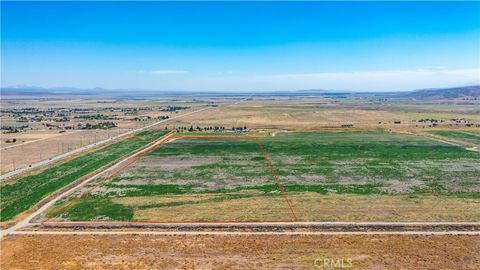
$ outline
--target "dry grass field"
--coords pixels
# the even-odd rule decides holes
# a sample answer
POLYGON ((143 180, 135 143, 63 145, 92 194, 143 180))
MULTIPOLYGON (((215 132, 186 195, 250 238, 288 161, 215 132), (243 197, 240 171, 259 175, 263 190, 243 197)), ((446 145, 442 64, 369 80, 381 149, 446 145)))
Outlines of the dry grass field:
POLYGON ((3 144, 1 150, 1 172, 3 173, 29 165, 73 150, 92 143, 113 137, 126 131, 121 129, 113 130, 80 130, 61 133, 49 131, 36 131, 21 133, 20 136, 10 134, 6 134, 6 138, 12 137, 17 139, 18 144, 3 144))
MULTIPOLYGON (((422 196, 415 198, 410 198, 403 196, 366 196, 350 194, 340 195, 323 195, 312 192, 289 192, 288 195, 299 221, 331 221, 354 222, 401 222, 405 221, 420 222, 475 222, 480 220, 480 201, 473 199, 466 199, 460 200, 456 198, 428 196, 422 196)), ((145 197, 134 198, 128 197, 112 199, 113 203, 128 207, 143 206, 150 206, 169 203, 173 205, 168 208, 146 208, 134 212, 133 220, 141 222, 150 222, 167 221, 176 222, 203 221, 211 222, 226 221, 255 221, 260 217, 267 220, 290 220, 291 214, 282 196, 264 196, 260 193, 255 196, 256 191, 243 191, 245 192, 227 193, 223 195, 213 194, 164 196, 159 198, 145 197), (226 200, 226 196, 238 196, 244 194, 249 194, 247 198, 230 199, 226 200)))
POLYGON ((412 197, 406 196, 384 195, 370 196, 350 194, 332 195, 323 195, 311 192, 303 192, 301 193, 289 192, 289 198, 297 214, 300 221, 333 221, 356 222, 402 222, 406 221, 415 222, 477 222, 480 218, 480 201, 477 199, 460 199, 453 197, 429 196, 420 196, 412 197))
POLYGON ((345 99, 337 99, 309 97, 307 98, 277 98, 248 100, 235 104, 221 107, 190 116, 178 122, 178 125, 188 125, 192 124, 201 126, 222 125, 227 127, 236 126, 246 126, 253 129, 306 130, 315 130, 327 128, 337 128, 346 123, 352 123, 354 128, 371 129, 422 129, 431 127, 431 123, 418 121, 424 119, 435 119, 439 121, 444 121, 440 126, 446 128, 456 128, 463 127, 450 120, 461 118, 473 123, 480 123, 480 111, 477 105, 450 105, 415 103, 404 101, 381 101, 349 98, 345 99), (394 124, 394 121, 400 121, 400 124, 394 124))
POLYGON ((29 236, 13 235, 2 239, 2 252, 0 256, 0 268, 5 270, 16 269, 274 269, 333 269, 331 262, 336 263, 343 260, 344 266, 351 265, 348 269, 480 269, 480 240, 479 236, 389 235, 347 235, 341 236, 313 235, 229 235, 199 236, 115 235, 33 235, 29 236))

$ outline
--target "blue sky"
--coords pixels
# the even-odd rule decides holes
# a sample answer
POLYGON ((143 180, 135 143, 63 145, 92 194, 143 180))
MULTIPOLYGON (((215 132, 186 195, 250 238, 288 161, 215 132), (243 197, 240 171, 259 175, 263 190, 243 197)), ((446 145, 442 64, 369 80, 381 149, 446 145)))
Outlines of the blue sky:
POLYGON ((2 86, 31 85, 46 87, 66 86, 87 88, 96 87, 131 89, 175 90, 258 91, 312 89, 360 90, 384 91, 477 84, 480 80, 480 2, 227 2, 2 2, 1 39, 2 86))

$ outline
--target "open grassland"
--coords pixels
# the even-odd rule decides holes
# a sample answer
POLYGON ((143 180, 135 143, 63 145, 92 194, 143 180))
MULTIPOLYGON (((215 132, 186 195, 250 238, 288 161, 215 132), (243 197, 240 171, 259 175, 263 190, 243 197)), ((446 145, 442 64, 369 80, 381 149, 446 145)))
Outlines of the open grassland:
POLYGON ((352 98, 338 99, 318 97, 310 97, 306 98, 270 98, 247 100, 237 104, 223 106, 182 119, 177 122, 178 126, 194 124, 201 126, 209 126, 222 125, 227 127, 238 126, 246 126, 253 129, 308 130, 317 130, 326 128, 339 127, 343 123, 352 123, 354 128, 369 129, 399 129, 406 128, 421 129, 431 127, 431 123, 418 122, 423 119, 437 119, 442 126, 455 128, 459 126, 451 119, 463 118, 471 123, 480 123, 480 112, 478 105, 434 104, 419 103, 415 104, 410 101, 383 101, 360 98, 352 98), (402 124, 394 124, 394 121, 400 121, 402 124))
POLYGON ((62 134, 57 132, 59 131, 54 131, 46 130, 44 131, 31 132, 27 133, 27 132, 19 134, 17 133, 2 134, 0 141, 0 146, 2 149, 5 148, 12 148, 20 145, 24 145, 30 143, 34 141, 44 140, 58 136, 62 135, 66 135, 70 133, 62 134), (12 142, 6 143, 6 140, 10 140, 15 139, 13 138, 17 139, 15 143, 12 142))
POLYGON ((29 175, 19 179, 0 184, 2 201, 0 208, 0 220, 5 221, 30 208, 51 193, 100 168, 123 157, 131 152, 140 148, 157 139, 166 132, 163 130, 156 130, 142 132, 124 140, 112 144, 74 158, 62 163, 55 165, 40 172, 29 175))
MULTIPOLYGON (((279 194, 266 194, 260 191, 249 191, 206 194, 190 193, 175 195, 107 198, 92 196, 82 199, 62 215, 63 220, 76 221, 125 221, 148 222, 195 222, 262 221, 289 221, 293 219, 284 200, 279 194)), ((290 190, 290 186, 285 186, 286 192, 299 221, 328 221, 361 222, 473 222, 480 220, 480 200, 472 198, 460 198, 452 196, 442 196, 424 195, 411 197, 398 195, 364 195, 352 194, 326 195, 313 192, 297 192, 290 190)))
POLYGON ((315 192, 293 192, 289 191, 287 186, 288 197, 300 221, 315 221, 372 222, 476 222, 480 220, 480 200, 473 198, 460 198, 453 196, 445 196, 421 195, 415 196, 393 195, 364 195, 350 194, 328 195, 319 194, 315 192))
POLYGON ((467 151, 463 148, 444 144, 428 139, 384 132, 306 132, 302 133, 281 133, 274 137, 266 137, 262 141, 271 158, 284 185, 295 184, 323 186, 324 192, 332 193, 345 192, 341 189, 353 188, 355 193, 374 194, 386 193, 391 194, 425 193, 429 194, 478 193, 480 186, 479 180, 480 170, 479 166, 480 157, 478 153, 467 151))
MULTIPOLYGON (((277 174, 301 221, 476 221, 480 219, 480 167, 480 154, 424 138, 384 132, 288 132, 260 138, 275 168, 277 174)), ((255 141, 244 139, 237 140, 221 139, 178 139, 160 147, 58 216, 56 220, 85 221, 239 221, 273 219, 290 219, 289 211, 255 141)), ((48 213, 51 214, 80 193, 76 193, 56 204, 48 213)))
POLYGON ((331 267, 324 267, 324 260, 344 261, 345 266, 350 259, 352 269, 480 269, 480 240, 479 236, 391 235, 293 235, 207 235, 199 236, 107 235, 12 235, 3 239, 0 255, 0 268, 5 270, 14 269, 294 269, 335 269, 331 267))

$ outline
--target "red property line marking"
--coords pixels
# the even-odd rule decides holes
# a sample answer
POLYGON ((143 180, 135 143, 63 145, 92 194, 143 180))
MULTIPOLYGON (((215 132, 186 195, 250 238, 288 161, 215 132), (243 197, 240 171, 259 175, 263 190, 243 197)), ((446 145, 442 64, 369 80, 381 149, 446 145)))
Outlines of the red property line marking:
POLYGON ((205 223, 217 224, 228 223, 235 223, 239 224, 244 223, 261 223, 284 222, 298 222, 298 219, 278 178, 265 150, 258 137, 254 136, 208 135, 172 135, 173 131, 168 134, 165 137, 135 158, 106 178, 57 211, 41 223, 43 225, 65 225, 69 226, 82 225, 107 225, 150 224, 182 224, 205 223), (101 186, 127 168, 164 143, 172 139, 183 139, 181 138, 190 139, 214 139, 218 138, 231 139, 254 139, 261 150, 273 176, 284 198, 293 217, 293 220, 266 220, 244 221, 229 221, 199 222, 193 221, 171 222, 114 222, 116 221, 108 222, 48 222, 52 219, 92 192, 97 188, 101 186))
POLYGON ((152 146, 136 157, 120 168, 112 174, 103 180, 93 187, 89 189, 84 193, 79 196, 61 208, 42 222, 42 226, 43 225, 53 218, 57 216, 86 196, 105 183, 142 158, 144 156, 154 150, 169 139, 172 133, 172 131, 163 138, 152 146))
POLYGON ((183 136, 181 135, 179 136, 172 136, 175 138, 238 138, 255 139, 255 140, 262 152, 271 172, 280 190, 282 195, 284 198, 293 217, 293 221, 297 222, 299 220, 298 219, 293 208, 290 203, 286 194, 276 174, 273 166, 263 146, 260 141, 259 137, 255 136, 231 136, 227 135, 211 136, 191 135, 187 135, 183 136))
POLYGON ((259 138, 258 137, 255 139, 263 154, 266 161, 275 180, 289 208, 295 222, 298 222, 298 219, 292 207, 284 190, 276 174, 272 164, 268 157, 268 156, 262 144, 261 143, 259 138))

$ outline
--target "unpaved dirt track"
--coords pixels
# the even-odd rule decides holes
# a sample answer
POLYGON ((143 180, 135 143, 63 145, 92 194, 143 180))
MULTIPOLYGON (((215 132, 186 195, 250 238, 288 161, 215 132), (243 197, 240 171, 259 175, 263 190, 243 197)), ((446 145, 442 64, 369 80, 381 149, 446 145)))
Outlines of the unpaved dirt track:
POLYGON ((37 142, 54 138, 62 136, 66 136, 70 135, 74 133, 82 132, 82 130, 77 130, 77 131, 61 133, 48 137, 44 138, 36 139, 29 141, 17 144, 11 146, 7 146, 0 149, 0 151, 2 150, 6 150, 22 146, 37 142))
POLYGON ((58 231, 40 230, 38 231, 15 231, 10 234, 15 235, 165 235, 235 235, 313 235, 453 235, 475 235, 480 236, 480 231, 306 231, 302 232, 280 231, 250 232, 226 231, 58 231))
POLYGON ((208 223, 147 223, 113 222, 52 222, 39 228, 49 231, 67 230, 84 231, 95 231, 108 230, 112 233, 119 232, 126 230, 145 233, 152 232, 193 233, 197 232, 228 233, 287 233, 320 233, 408 233, 412 234, 427 233, 454 233, 480 234, 480 222, 472 222, 468 223, 456 222, 270 222, 260 223, 256 222, 250 223, 224 223, 220 222, 208 223))
POLYGON ((426 138, 446 144, 456 146, 462 147, 469 151, 480 152, 480 151, 475 144, 457 140, 452 139, 434 135, 425 133, 412 132, 404 131, 396 131, 397 133, 410 135, 420 137, 426 138))
POLYGON ((401 235, 224 235, 170 235, 166 236, 156 235, 9 235, 2 240, 2 251, 0 256, 1 270, 12 269, 280 269, 335 269, 330 267, 323 267, 323 263, 332 260, 343 260, 345 265, 350 259, 352 267, 346 269, 480 269, 480 236, 451 236, 423 235, 419 236, 401 235))

